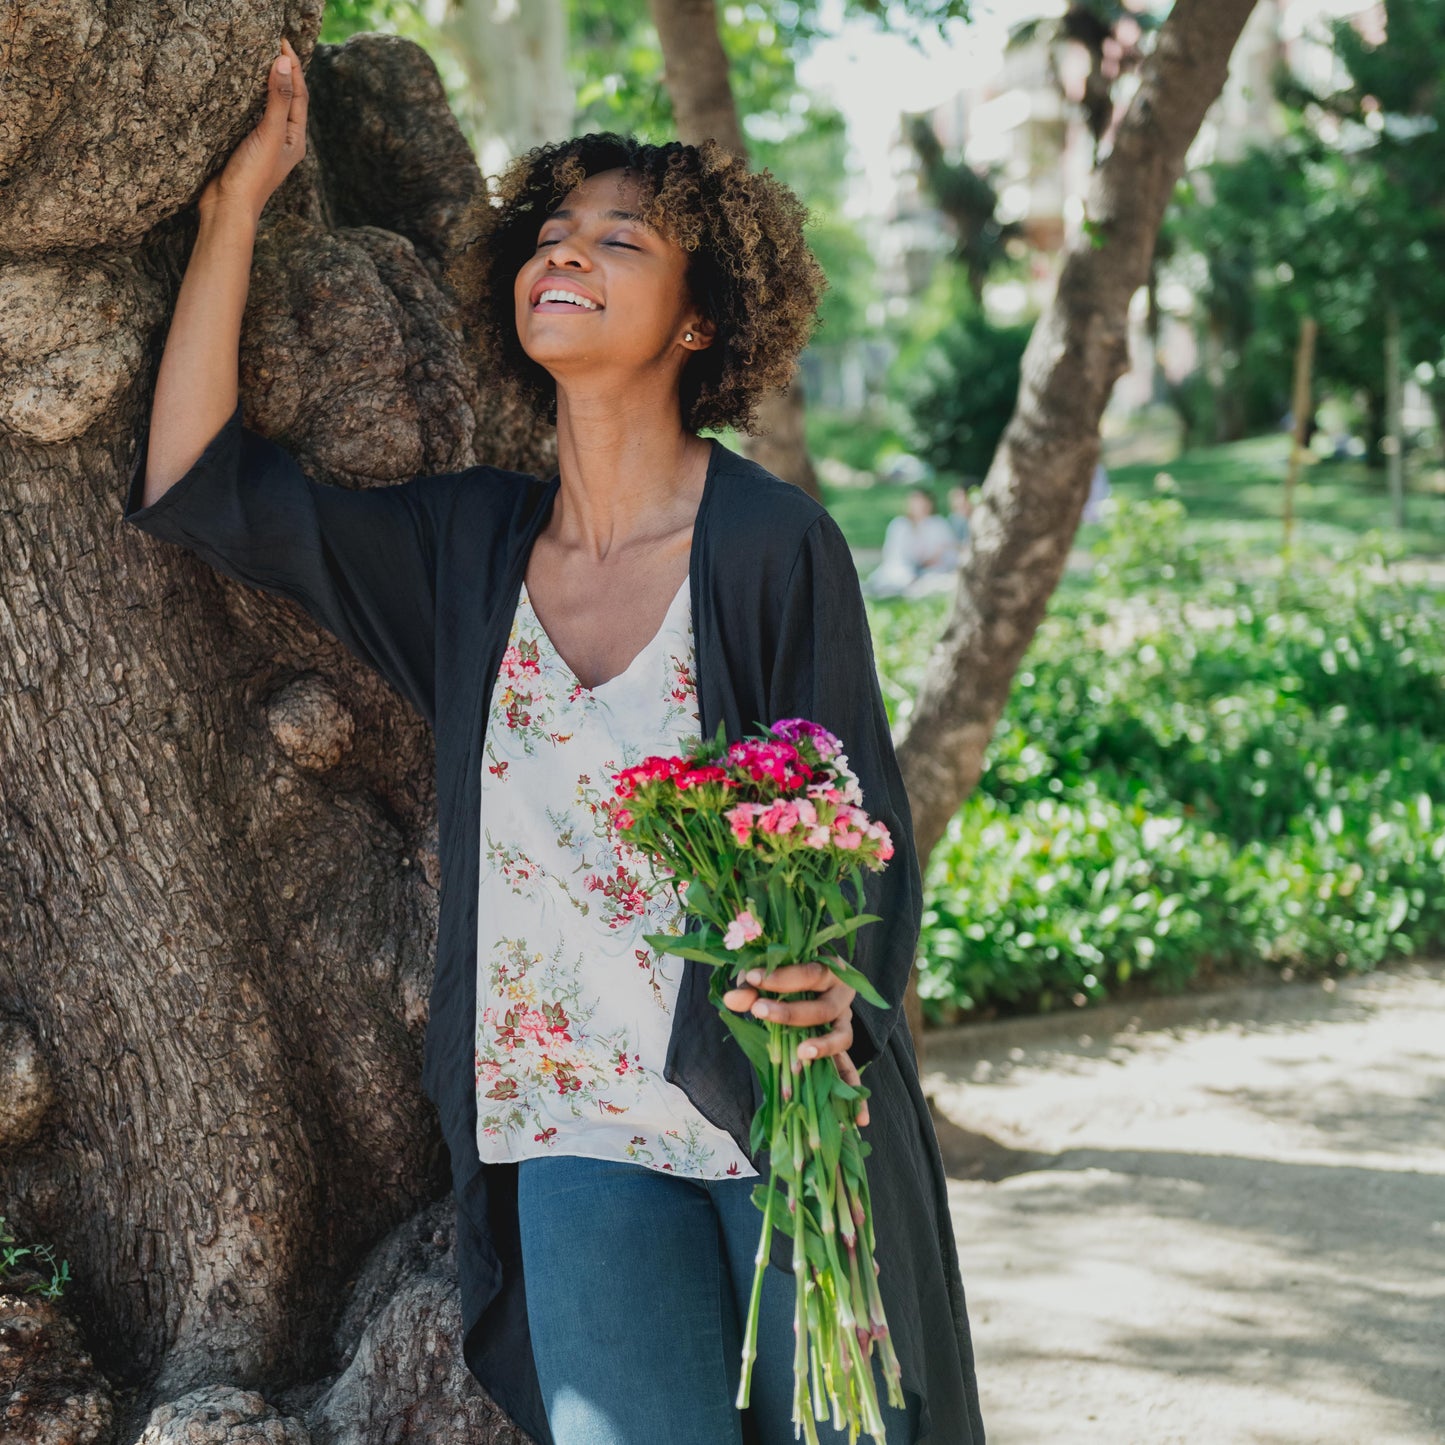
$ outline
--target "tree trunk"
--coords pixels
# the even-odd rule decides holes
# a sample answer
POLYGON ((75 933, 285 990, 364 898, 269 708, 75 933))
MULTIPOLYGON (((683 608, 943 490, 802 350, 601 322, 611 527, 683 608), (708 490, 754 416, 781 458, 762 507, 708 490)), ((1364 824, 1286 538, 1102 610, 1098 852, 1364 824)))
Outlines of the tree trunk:
POLYGON ((910 796, 920 858, 926 861, 952 817, 981 776, 984 752, 1007 698, 1013 676, 1063 572, 1099 452, 1099 422, 1114 383, 1126 367, 1129 299, 1145 281, 1158 227, 1194 136, 1226 77, 1228 58, 1255 0, 1178 0, 1142 69, 1139 88, 1117 128, 1111 152, 1093 178, 1085 207, 1091 224, 1064 264, 1054 300, 1037 322, 1024 357, 1019 400, 989 472, 973 520, 973 535, 941 640, 935 650, 898 753, 910 796))
MULTIPOLYGON (((435 1439, 520 1440, 462 1367, 455 1290, 446 1268, 449 1173, 435 1115, 418 1087, 438 889, 430 732, 397 696, 292 605, 242 587, 120 522, 122 500, 174 297, 194 235, 193 198, 259 116, 278 18, 267 6, 201 28, 146 10, 148 34, 92 28, 87 46, 69 44, 69 9, 45 4, 17 11, 8 38, 7 130, 0 135, 0 751, 0 1209, 22 1241, 49 1241, 75 1277, 53 1313, 9 1334, 0 1379, 6 1399, 52 1403, 5 1417, 6 1441, 110 1439, 98 1420, 117 1386, 120 1440, 133 1441, 151 1408, 162 1406, 146 1441, 194 1439, 188 1420, 220 1422, 208 1439, 362 1442, 396 1438, 407 1421, 437 1420, 435 1439), (75 1347, 64 1392, 46 1391, 70 1316, 100 1371, 75 1347), (429 1244, 367 1256, 395 1229, 423 1231, 429 1244), (160 114, 184 118, 178 129, 135 121, 160 114)), ((408 41, 368 34, 312 52, 321 10, 304 6, 293 34, 312 92, 309 155, 269 205, 258 242, 241 350, 245 422, 282 442, 314 476, 352 486, 456 469, 478 460, 549 470, 530 418, 496 413, 440 277, 456 218, 482 182, 426 54, 408 41)))
MULTIPOLYGON (((729 63, 721 41, 715 0, 649 0, 664 59, 664 80, 672 105, 679 139, 690 145, 711 138, 745 160, 748 154, 729 79, 729 63)), ((796 366, 790 386, 765 398, 758 408, 759 436, 744 441, 745 454, 785 480, 793 483, 820 501, 822 490, 806 443, 804 401, 800 371, 796 366)))

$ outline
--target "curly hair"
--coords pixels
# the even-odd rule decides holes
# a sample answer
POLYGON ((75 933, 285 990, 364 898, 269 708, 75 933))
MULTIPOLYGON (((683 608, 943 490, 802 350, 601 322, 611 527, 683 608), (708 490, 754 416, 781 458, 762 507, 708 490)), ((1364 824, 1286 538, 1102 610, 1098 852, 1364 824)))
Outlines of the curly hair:
POLYGON ((750 172, 744 162, 710 139, 698 147, 675 142, 655 145, 610 133, 597 133, 539 147, 515 159, 496 182, 496 200, 479 192, 458 222, 468 240, 446 265, 446 275, 491 374, 548 421, 556 421, 556 392, 553 378, 524 352, 516 330, 514 282, 519 269, 535 252, 538 229, 567 193, 593 174, 623 168, 642 192, 644 220, 688 253, 687 281, 694 301, 717 329, 712 345, 691 355, 680 378, 681 423, 690 431, 731 426, 746 433, 754 429, 757 403, 766 392, 788 385, 796 358, 812 334, 825 277, 802 236, 807 211, 797 197, 767 171, 750 172))

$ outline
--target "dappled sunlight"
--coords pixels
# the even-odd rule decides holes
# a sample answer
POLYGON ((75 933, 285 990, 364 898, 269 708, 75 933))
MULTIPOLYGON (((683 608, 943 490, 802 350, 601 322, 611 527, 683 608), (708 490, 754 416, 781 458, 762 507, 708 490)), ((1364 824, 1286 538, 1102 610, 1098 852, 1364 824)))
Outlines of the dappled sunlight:
POLYGON ((1445 1431, 1440 1345, 1445 1317, 1445 962, 1404 965, 1346 981, 1251 989, 940 1031, 926 1038, 924 1084, 934 1103, 992 1438, 1002 1441, 1200 1441, 1426 1445, 1445 1431))

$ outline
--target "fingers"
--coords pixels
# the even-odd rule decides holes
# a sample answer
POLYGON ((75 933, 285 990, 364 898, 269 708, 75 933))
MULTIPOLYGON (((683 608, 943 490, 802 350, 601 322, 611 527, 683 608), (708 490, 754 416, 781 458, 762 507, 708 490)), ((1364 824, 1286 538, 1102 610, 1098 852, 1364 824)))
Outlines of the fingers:
POLYGON ((808 1037, 799 1044, 796 1050, 797 1057, 804 1062, 817 1058, 837 1055, 845 1051, 853 1041, 853 1032, 850 1013, 847 1017, 841 1018, 828 1033, 808 1037))
POLYGON ((281 42, 281 54, 276 57, 271 68, 271 83, 265 120, 272 128, 282 133, 286 150, 300 154, 304 149, 308 94, 299 58, 289 42, 283 38, 281 42))
POLYGON ((746 976, 748 984, 739 984, 723 995, 724 1004, 736 1012, 751 1012, 755 1017, 795 1027, 808 1027, 831 1023, 851 1013, 851 1003, 857 992, 844 983, 822 962, 785 965, 771 972, 760 969, 751 970, 746 976), (760 996, 764 989, 778 993, 814 991, 816 998, 787 1001, 760 996))
POLYGON ((736 1012, 748 1012, 758 997, 758 990, 750 987, 738 987, 723 993, 723 1002, 727 1007, 736 1012))
POLYGON ((770 1023, 776 1023, 794 1027, 809 1027, 831 1023, 844 1018, 851 1018, 851 998, 830 990, 816 998, 787 1001, 763 998, 758 1000, 750 1009, 753 1015, 770 1023))
POLYGON ((300 59, 288 40, 283 38, 281 43, 285 57, 290 60, 290 79, 292 83, 292 104, 289 118, 294 121, 298 120, 304 124, 309 93, 300 59))
POLYGON ((818 962, 785 965, 768 973, 755 969, 747 974, 748 982, 776 992, 790 992, 827 989, 838 983, 837 978, 825 964, 818 962))

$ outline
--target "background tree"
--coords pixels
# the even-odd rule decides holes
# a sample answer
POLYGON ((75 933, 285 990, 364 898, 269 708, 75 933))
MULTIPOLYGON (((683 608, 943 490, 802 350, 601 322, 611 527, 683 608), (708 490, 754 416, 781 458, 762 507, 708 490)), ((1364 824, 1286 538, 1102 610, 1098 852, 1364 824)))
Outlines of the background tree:
POLYGON ((997 214, 998 194, 991 175, 962 161, 949 162, 928 117, 916 114, 907 118, 907 136, 918 158, 922 181, 933 201, 949 223, 954 233, 953 259, 964 267, 975 304, 982 306, 984 286, 991 272, 1008 258, 1010 243, 1025 236, 1022 223, 1000 221, 997 214))
POLYGON ((1445 321, 1445 106, 1437 80, 1445 61, 1445 5, 1387 5, 1384 39, 1367 41, 1351 24, 1336 21, 1327 32, 1345 82, 1332 91, 1314 91, 1286 72, 1277 79, 1277 92, 1286 109, 1286 131, 1278 141, 1252 147, 1235 160, 1211 164, 1180 188, 1165 227, 1179 254, 1174 264, 1198 297, 1202 371, 1183 383, 1178 398, 1188 429, 1203 440, 1226 441, 1275 426, 1287 408, 1291 360, 1302 317, 1311 314, 1320 326, 1314 368, 1318 391, 1360 403, 1368 464, 1378 468, 1384 461, 1387 332, 1394 316, 1406 368, 1417 369, 1439 415, 1445 407, 1445 377, 1440 368, 1445 321))
POLYGON ((981 772, 985 748, 1006 700, 1011 680, 1063 571, 1099 454, 1099 422, 1113 385, 1126 366, 1129 299, 1145 283, 1158 226, 1204 115, 1222 88, 1230 55, 1254 0, 1177 0, 1142 68, 1137 91, 1116 129, 1113 148, 1095 173, 1086 196, 1083 237, 1066 255, 1054 297, 1034 327, 1024 358, 1017 406, 993 461, 971 522, 971 538, 947 620, 899 747, 921 857, 926 858, 981 772))
MULTIPOLYGON (((201 26, 155 10, 77 47, 70 10, 50 2, 16 10, 7 37, 7 127, 0 139, 0 748, 6 762, 0 805, 0 1207, 20 1237, 54 1244, 75 1275, 62 1301, 7 1294, 0 1304, 11 1345, 0 1364, 13 1440, 133 1441, 154 1406, 145 1445, 186 1440, 357 1443, 404 1437, 516 1442, 460 1362, 445 1148, 418 1084, 438 881, 430 738, 421 719, 288 602, 244 588, 121 525, 119 516, 202 186, 255 122, 283 11, 268 3, 201 26), (83 1321, 94 1368, 66 1318, 83 1321)), ((457 218, 482 181, 430 58, 409 40, 360 33, 342 46, 319 45, 313 8, 288 33, 307 68, 312 100, 308 155, 266 208, 241 346, 243 417, 323 480, 355 486, 492 462, 546 471, 551 461, 530 419, 497 410, 441 279, 457 218)), ((972 782, 1011 675, 1062 568, 1097 450, 1098 415, 1124 359, 1124 317, 1188 142, 1219 86, 1249 0, 1179 0, 1089 200, 1091 244, 1071 257, 1026 355, 1019 407, 991 471, 949 626, 901 749, 924 856, 972 782)))

